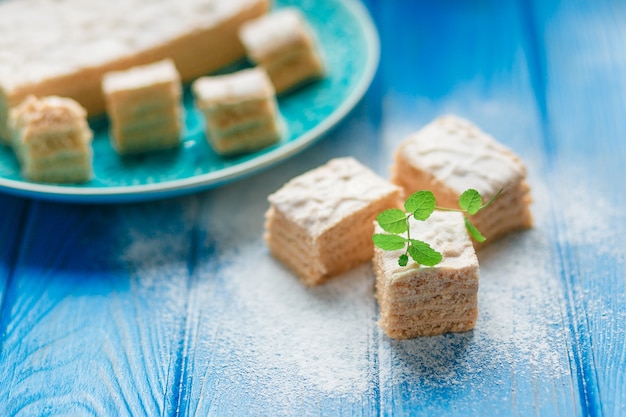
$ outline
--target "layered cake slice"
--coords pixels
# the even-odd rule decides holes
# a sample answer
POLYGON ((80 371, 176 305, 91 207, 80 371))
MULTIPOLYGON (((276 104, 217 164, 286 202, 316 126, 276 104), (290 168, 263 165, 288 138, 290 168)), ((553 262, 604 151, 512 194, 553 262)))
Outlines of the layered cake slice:
MULTIPOLYGON (((411 261, 404 267, 399 266, 398 259, 404 250, 385 251, 375 247, 373 264, 376 276, 376 294, 381 314, 379 325, 390 338, 403 339, 447 333, 467 331, 474 328, 477 316, 477 296, 479 281, 479 265, 473 245, 466 231, 462 213, 436 211, 425 221, 418 221, 411 217, 410 222, 411 238, 425 241, 442 254, 443 260, 434 267, 426 267, 411 261)), ((376 233, 383 233, 382 229, 376 224, 376 233)))
POLYGON ((196 101, 196 105, 204 115, 207 140, 214 150, 220 154, 228 155, 254 151, 271 145, 279 141, 281 135, 281 131, 274 88, 265 71, 261 68, 253 68, 226 75, 201 77, 193 83, 192 88, 196 101))
MULTIPOLYGON (((395 152, 393 165, 391 171, 393 182, 401 186, 407 196, 418 190, 431 190, 435 195, 439 206, 456 207, 459 196, 466 190, 472 188, 478 191, 486 201, 502 189, 502 193, 489 207, 470 217, 472 222, 490 242, 513 230, 531 227, 532 217, 529 208, 531 201, 530 188, 526 180, 526 169, 520 158, 467 120, 453 116, 445 116, 434 121, 402 142, 395 152)), ((482 245, 475 242, 477 248, 482 245)))
POLYGON ((86 121, 86 110, 72 99, 51 96, 38 99, 30 96, 10 112, 9 127, 11 134, 11 143, 20 164, 22 175, 28 180, 40 182, 63 183, 78 183, 88 181, 92 176, 92 133, 86 121))
POLYGON ((255 63, 266 69, 278 93, 291 89, 309 80, 320 78, 324 76, 324 67, 315 40, 313 31, 300 11, 294 8, 284 8, 248 22, 240 28, 240 38, 250 59, 255 63))
POLYGON ((181 80, 173 61, 167 59, 158 62, 125 70, 106 73, 102 85, 111 126, 110 130, 112 145, 119 154, 130 154, 175 147, 180 144, 181 130, 181 80))
POLYGON ((244 57, 245 51, 239 39, 238 30, 242 23, 265 14, 270 8, 270 0, 162 0, 158 1, 130 0, 113 3, 109 0, 70 0, 56 1, 20 0, 16 1, 0 1, 0 142, 8 140, 7 122, 9 110, 30 95, 41 96, 53 95, 74 98, 92 115, 105 111, 105 103, 101 88, 102 77, 106 72, 123 70, 168 58, 174 61, 183 81, 188 81, 221 68, 244 57))
POLYGON ((373 231, 373 221, 379 212, 398 205, 400 189, 384 180, 352 158, 338 158, 330 161, 326 164, 292 179, 268 198, 270 207, 266 214, 265 239, 273 255, 294 271, 306 285, 317 285, 336 275, 371 259, 373 251, 372 235, 373 231))

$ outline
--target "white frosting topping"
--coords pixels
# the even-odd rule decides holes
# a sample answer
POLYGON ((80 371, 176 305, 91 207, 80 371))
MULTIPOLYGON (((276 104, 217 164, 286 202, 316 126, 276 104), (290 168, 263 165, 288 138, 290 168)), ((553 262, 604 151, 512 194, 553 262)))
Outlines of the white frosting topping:
POLYGON ((468 121, 455 116, 445 116, 434 121, 405 140, 400 146, 398 152, 409 164, 419 169, 430 173, 458 194, 469 188, 477 189, 484 197, 489 197, 508 184, 514 183, 527 175, 522 161, 507 148, 468 121))
POLYGON ((79 120, 85 121, 87 113, 85 109, 78 103, 72 99, 55 96, 49 96, 41 98, 37 98, 33 96, 28 96, 25 100, 13 109, 11 113, 12 127, 19 129, 26 127, 48 126, 59 124, 69 124, 71 126, 79 120))
POLYGON ((302 40, 310 42, 309 28, 302 14, 298 9, 292 8, 284 8, 248 22, 243 25, 240 30, 240 36, 243 43, 250 52, 257 56, 261 56, 287 48, 293 43, 302 40))
POLYGON ((215 76, 207 76, 199 78, 194 82, 192 87, 194 94, 198 100, 204 104, 239 101, 250 99, 265 99, 272 98, 275 94, 273 85, 264 69, 257 67, 239 71, 231 74, 215 76))
POLYGON ((0 86, 8 89, 50 78, 74 73, 80 69, 101 65, 111 60, 133 55, 157 46, 194 30, 213 26, 218 22, 235 14, 243 8, 255 4, 257 0, 159 0, 155 1, 133 0, 114 2, 107 0, 11 0, 0 2, 0 86))
POLYGON ((279 211, 292 221, 309 231, 312 236, 319 236, 323 232, 354 213, 365 208, 373 202, 385 197, 399 189, 395 186, 381 178, 351 157, 334 159, 322 166, 294 178, 288 182, 279 190, 268 197, 269 202, 279 211))
POLYGON ((173 61, 169 59, 165 59, 151 64, 135 67, 122 71, 115 71, 107 73, 103 78, 103 90, 109 93, 115 91, 126 90, 147 87, 154 84, 167 83, 180 83, 180 77, 173 61))
MULTIPOLYGON (((466 231, 462 213, 452 212, 435 211, 426 221, 418 221, 411 217, 410 221, 411 229, 411 238, 423 241, 442 254, 443 258, 441 262, 433 268, 448 269, 457 270, 463 268, 478 268, 478 260, 470 238, 466 231)), ((385 251, 376 248, 380 268, 388 279, 393 280, 403 278, 415 274, 415 269, 426 268, 417 264, 410 258, 407 267, 399 267, 398 262, 399 257, 405 250, 385 251)), ((375 233, 385 233, 377 223, 375 233)))

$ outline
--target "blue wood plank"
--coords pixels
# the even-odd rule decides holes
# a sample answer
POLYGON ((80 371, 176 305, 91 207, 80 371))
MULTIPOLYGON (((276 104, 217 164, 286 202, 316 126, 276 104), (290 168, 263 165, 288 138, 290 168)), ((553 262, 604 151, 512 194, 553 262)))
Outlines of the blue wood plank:
MULTIPOLYGON (((0 321, 5 313, 5 298, 6 290, 12 278, 14 266, 19 253, 23 232, 23 224, 24 220, 27 216, 29 208, 29 202, 26 200, 2 194, 0 194, 0 267, 0 321)), ((0 331, 0 351, 2 347, 2 341, 1 336, 4 332, 0 331)))
POLYGON ((554 209, 556 245, 559 255, 561 277, 564 283, 569 318, 573 332, 571 342, 573 346, 572 368, 576 370, 580 383, 581 404, 585 415, 626 415, 626 373, 623 368, 626 355, 626 285, 624 262, 626 251, 624 244, 626 201, 626 168, 623 161, 626 154, 626 126, 623 115, 626 111, 626 64, 622 41, 626 35, 626 4, 608 1, 576 1, 559 3, 558 9, 537 1, 534 5, 536 20, 550 21, 550 25, 541 29, 536 37, 545 39, 545 48, 539 51, 545 63, 546 141, 555 145, 550 148, 551 169, 549 179, 550 191, 556 203, 554 209))
POLYGON ((623 183, 626 127, 622 121, 626 83, 620 40, 624 38, 624 7, 614 2, 575 3, 472 2, 371 1, 367 2, 378 21, 383 43, 383 62, 374 87, 349 118, 325 139, 303 154, 251 178, 197 196, 148 204, 103 207, 36 203, 2 196, 0 289, 3 301, 0 318, 0 413, 26 415, 56 414, 139 415, 614 415, 626 414, 624 357, 626 283, 624 279, 626 191, 623 183), (451 112, 468 117, 518 153, 527 162, 534 199, 535 229, 514 235, 481 252, 480 317, 474 332, 393 342, 378 329, 372 270, 367 264, 317 289, 306 289, 266 251, 262 238, 266 196, 289 179, 336 156, 353 155, 385 176, 393 149, 403 137, 438 115, 451 112))
POLYGON ((194 198, 133 206, 97 207, 36 203, 29 217, 20 256, 5 296, 5 306, 0 325, 3 330, 0 357, 0 401, 5 415, 169 415, 175 412, 178 386, 187 297, 188 263, 195 209, 194 198))
POLYGON ((398 342, 382 339, 379 359, 382 415, 576 415, 580 413, 578 381, 568 365, 571 348, 564 336, 570 334, 569 321, 563 316, 567 308, 554 259, 559 256, 548 231, 555 227, 549 211, 551 203, 544 178, 548 163, 542 132, 541 105, 537 101, 532 52, 527 49, 527 36, 519 4, 515 2, 402 2, 402 8, 389 8, 381 2, 378 12, 384 54, 381 71, 390 88, 383 117, 383 137, 388 161, 398 142, 440 114, 455 113, 472 120, 520 155, 527 164, 535 203, 533 207, 536 223, 534 230, 515 235, 481 251, 481 286, 479 294, 479 319, 475 330, 469 333, 398 342), (411 16, 411 25, 405 24, 406 16, 411 16))

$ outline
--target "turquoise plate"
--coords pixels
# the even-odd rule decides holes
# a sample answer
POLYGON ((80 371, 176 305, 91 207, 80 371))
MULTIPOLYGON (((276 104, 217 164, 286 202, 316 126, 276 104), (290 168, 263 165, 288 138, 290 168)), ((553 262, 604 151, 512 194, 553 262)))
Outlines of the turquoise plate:
POLYGON ((78 185, 61 185, 26 182, 20 175, 17 162, 10 148, 0 146, 0 190, 25 196, 63 201, 88 202, 117 202, 146 200, 189 193, 215 186, 258 171, 299 152, 316 140, 344 117, 362 97, 372 81, 379 59, 379 42, 376 30, 366 9, 357 0, 277 0, 274 7, 296 6, 302 10, 317 33, 328 72, 326 78, 279 98, 278 104, 286 125, 285 136, 279 144, 255 153, 233 158, 223 158, 214 153, 206 142, 200 115, 193 106, 193 100, 188 88, 184 92, 185 124, 182 144, 179 149, 121 158, 112 149, 109 141, 107 120, 103 117, 89 121, 95 133, 93 144, 94 152, 94 179, 87 183, 78 185))

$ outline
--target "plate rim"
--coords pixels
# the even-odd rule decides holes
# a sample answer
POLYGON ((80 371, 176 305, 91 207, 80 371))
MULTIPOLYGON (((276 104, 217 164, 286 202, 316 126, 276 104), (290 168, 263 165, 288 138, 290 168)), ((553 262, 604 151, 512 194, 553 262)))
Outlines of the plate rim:
POLYGON ((336 125, 352 110, 365 94, 374 79, 380 60, 380 41, 378 31, 365 5, 360 0, 336 0, 344 5, 355 19, 363 32, 367 53, 367 57, 362 75, 343 102, 321 122, 306 133, 274 150, 236 165, 200 175, 157 183, 125 186, 97 187, 80 187, 69 185, 46 184, 0 178, 0 189, 11 194, 34 198, 60 201, 83 202, 87 203, 144 201, 189 193, 218 186, 244 177, 284 160, 311 145, 336 125))

